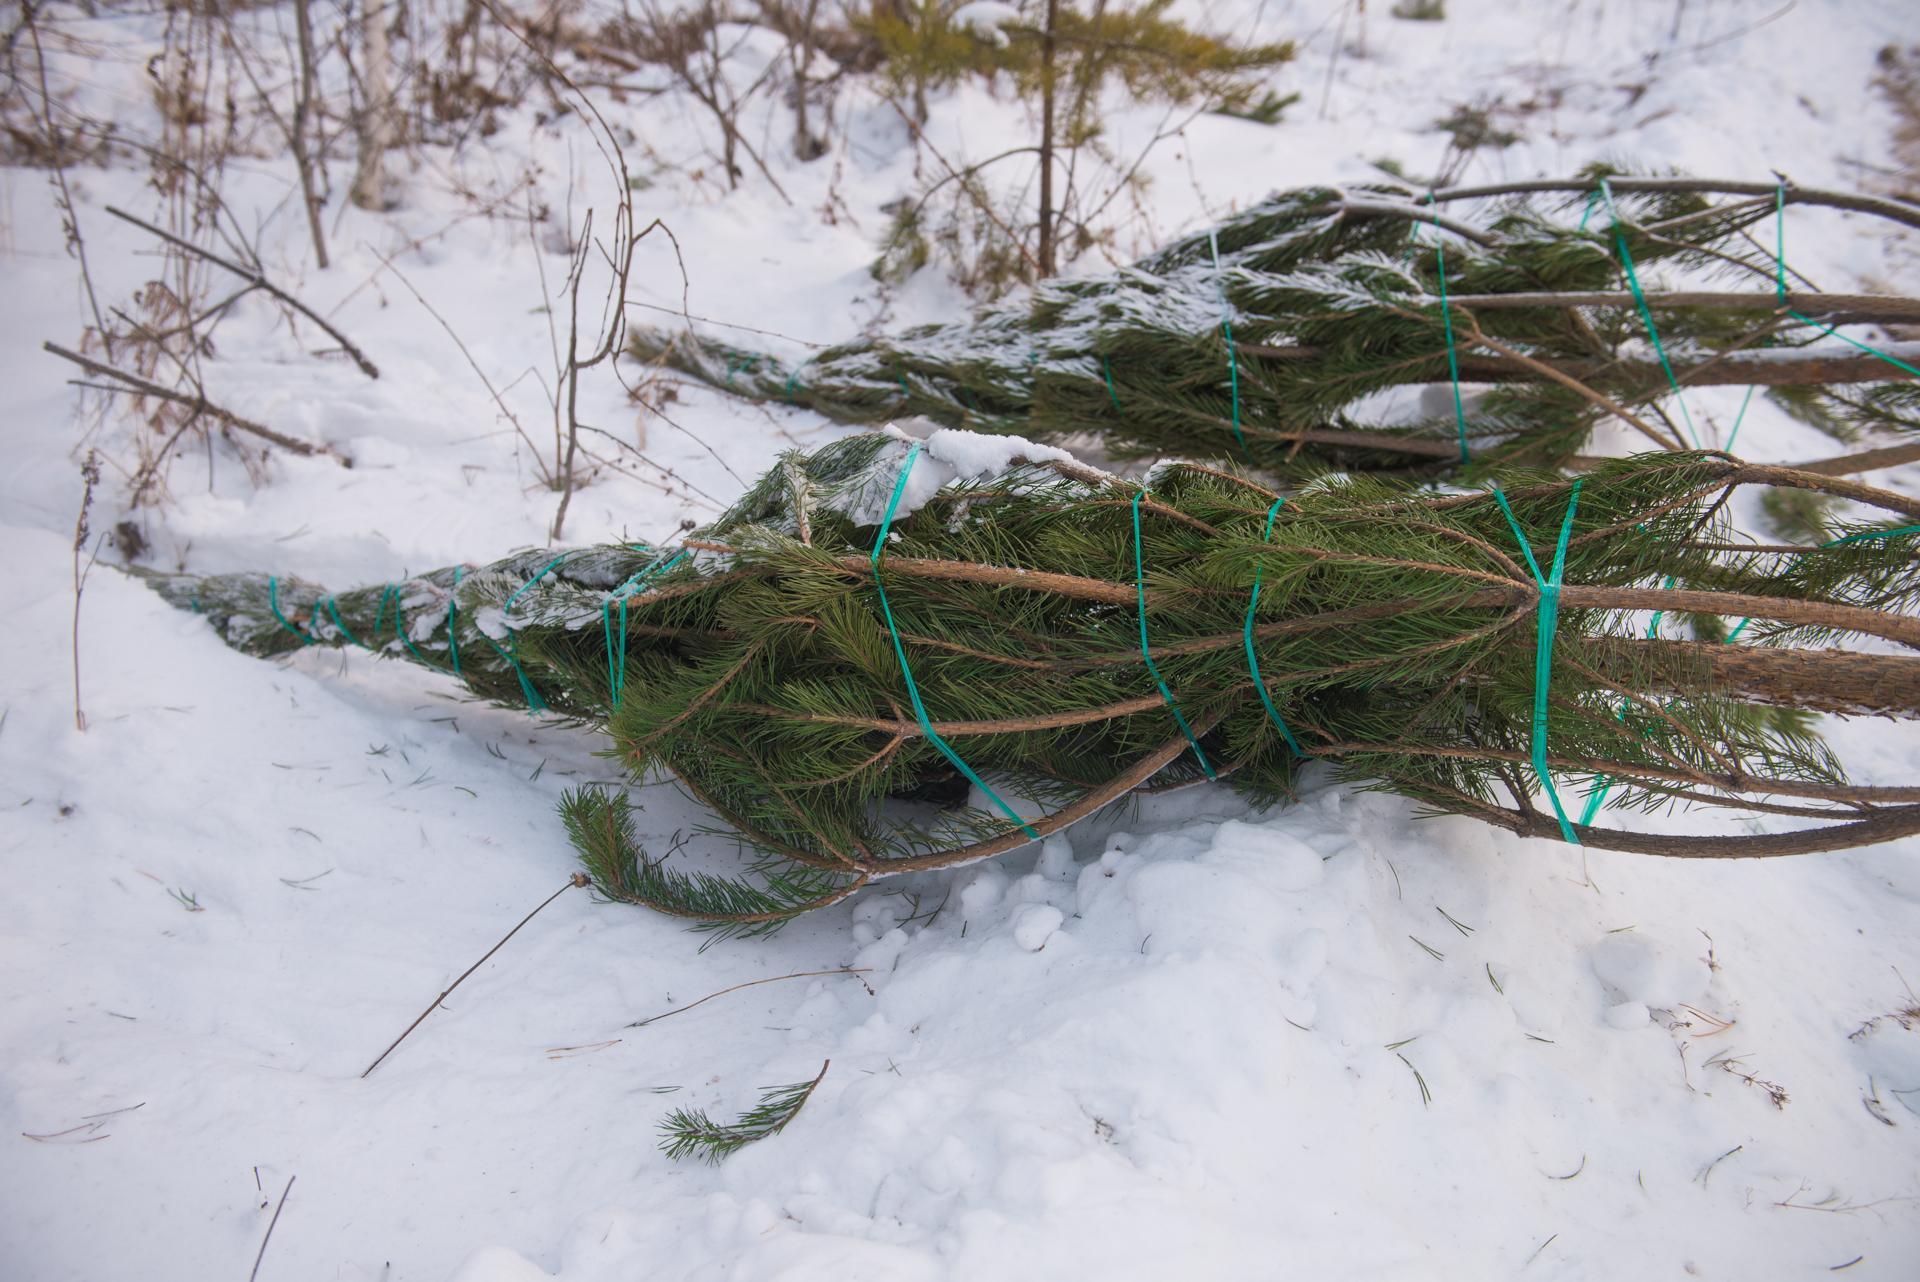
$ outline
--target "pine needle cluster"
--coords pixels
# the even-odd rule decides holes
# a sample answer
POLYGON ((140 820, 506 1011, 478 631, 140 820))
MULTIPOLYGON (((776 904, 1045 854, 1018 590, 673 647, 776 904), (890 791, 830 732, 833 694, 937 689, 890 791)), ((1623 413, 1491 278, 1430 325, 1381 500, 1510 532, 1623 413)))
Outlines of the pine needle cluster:
POLYGON ((1619 421, 1661 449, 1715 445, 1671 395, 1674 385, 1744 383, 1773 387, 1790 408, 1838 435, 1920 426, 1920 387, 1897 368, 1834 342, 1804 353, 1831 325, 1920 320, 1920 301, 1800 292, 1764 227, 1790 204, 1824 204, 1888 215, 1920 227, 1920 207, 1794 188, 1715 201, 1726 183, 1630 179, 1596 167, 1572 181, 1514 185, 1524 189, 1471 201, 1472 192, 1420 193, 1401 185, 1288 190, 1108 276, 1041 281, 1025 299, 986 306, 965 320, 830 346, 797 363, 678 330, 636 329, 629 351, 741 396, 810 408, 841 422, 867 425, 918 414, 947 426, 1047 440, 1093 436, 1112 457, 1226 457, 1273 477, 1306 478, 1329 469, 1485 473, 1503 466, 1563 467, 1583 449, 1598 421, 1619 421), (1397 387, 1449 385, 1456 368, 1469 396, 1383 397, 1397 387), (1854 358, 1842 367, 1790 360, 1831 351, 1854 358))
POLYGON ((674 1109, 662 1123, 660 1149, 674 1161, 694 1156, 715 1165, 745 1146, 779 1133, 794 1119, 822 1081, 831 1063, 827 1061, 813 1080, 765 1089, 759 1103, 732 1123, 717 1122, 702 1110, 687 1108, 674 1109))
POLYGON ((1920 715, 1920 658, 1831 647, 1854 636, 1920 649, 1920 556, 1898 523, 1920 521, 1920 502, 1852 482, 1696 452, 1611 460, 1576 482, 1551 473, 1508 474, 1505 491, 1438 494, 1380 478, 1323 479, 1281 499, 1238 470, 1165 464, 1141 487, 1068 462, 1019 462, 983 479, 950 482, 895 517, 876 558, 884 511, 915 449, 895 434, 868 434, 783 460, 717 522, 669 554, 623 546, 531 553, 334 595, 303 581, 250 575, 149 576, 168 600, 201 612, 232 646, 263 657, 346 645, 456 673, 477 696, 606 729, 614 758, 635 778, 667 771, 746 840, 760 860, 747 877, 694 872, 644 849, 623 793, 589 788, 568 796, 563 815, 599 891, 731 934, 760 933, 881 877, 989 857, 1070 825, 1129 793, 1217 777, 1264 803, 1288 798, 1306 766, 1516 833, 1681 857, 1786 854, 1843 848, 1920 831, 1920 789, 1855 786, 1811 728, 1811 714, 1920 715), (1653 812, 1678 802, 1808 818, 1805 829, 1754 837, 1691 837, 1561 822, 1541 806, 1538 761, 1576 814, 1580 796, 1611 782, 1610 805, 1653 812), (1892 525, 1828 525, 1826 546, 1748 544, 1728 527, 1729 499, 1747 486, 1845 498, 1891 513, 1892 525), (1735 645, 1672 637, 1679 615, 1744 624, 1735 645), (1547 597, 1559 610, 1543 695, 1536 648, 1547 597), (1564 587, 1542 588, 1561 537, 1564 587))

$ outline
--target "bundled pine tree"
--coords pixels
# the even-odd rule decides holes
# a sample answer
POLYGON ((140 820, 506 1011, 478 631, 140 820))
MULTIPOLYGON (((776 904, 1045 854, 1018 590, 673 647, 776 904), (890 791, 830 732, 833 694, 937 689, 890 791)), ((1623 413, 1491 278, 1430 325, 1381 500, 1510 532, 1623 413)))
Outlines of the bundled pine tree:
POLYGON ((1240 473, 1185 463, 1157 468, 1144 490, 1027 443, 943 431, 923 444, 871 433, 784 460, 719 521, 671 551, 617 546, 535 553, 333 595, 307 582, 248 574, 150 578, 169 600, 202 613, 231 646, 261 656, 352 645, 450 672, 480 697, 604 728, 629 773, 670 772, 764 856, 749 879, 681 870, 638 844, 623 794, 590 788, 568 796, 564 817, 601 892, 729 932, 759 932, 887 875, 983 859, 1060 830, 1134 791, 1216 778, 1265 803, 1288 797, 1305 766, 1514 832, 1616 850, 1704 858, 1836 850, 1920 832, 1920 787, 1854 785, 1812 729, 1812 713, 1920 716, 1920 658, 1828 644, 1851 636, 1920 649, 1920 502, 1844 480, 1694 452, 1605 462, 1584 478, 1509 476, 1506 490, 1440 495, 1370 478, 1319 482, 1283 499, 1240 473), (1826 546, 1750 545, 1728 531, 1728 500, 1749 486, 1846 498, 1907 524, 1853 525, 1826 546), (1599 797, 1652 812, 1675 801, 1808 820, 1798 829, 1753 836, 1690 836, 1596 826, 1599 797), (1739 623, 1735 642, 1674 639, 1645 624, 1648 610, 1739 623))
POLYGON ((968 320, 836 345, 795 364, 684 331, 634 330, 630 351, 739 395, 809 407, 841 422, 867 424, 918 414, 945 425, 1052 440, 1091 434, 1114 457, 1228 457, 1272 476, 1310 476, 1331 467, 1355 470, 1567 465, 1602 420, 1620 423, 1658 449, 1716 445, 1675 390, 1714 383, 1771 387, 1792 411, 1838 434, 1920 428, 1920 344, 1885 341, 1870 351, 1836 328, 1920 322, 1920 299, 1801 291, 1783 258, 1787 208, 1808 205, 1854 210, 1920 228, 1920 205, 1784 185, 1612 176, 1597 170, 1582 178, 1419 193, 1400 187, 1287 191, 1107 277, 1042 281, 1025 300, 982 308, 968 320), (1410 384, 1455 386, 1414 409, 1379 395, 1410 384), (1660 287, 1654 274, 1731 278, 1734 287, 1660 287), (1775 245, 1765 248, 1748 230, 1772 219, 1775 245), (1456 203, 1478 200, 1483 213, 1472 221, 1455 213, 1456 203), (1459 382, 1481 389, 1462 399, 1459 382))

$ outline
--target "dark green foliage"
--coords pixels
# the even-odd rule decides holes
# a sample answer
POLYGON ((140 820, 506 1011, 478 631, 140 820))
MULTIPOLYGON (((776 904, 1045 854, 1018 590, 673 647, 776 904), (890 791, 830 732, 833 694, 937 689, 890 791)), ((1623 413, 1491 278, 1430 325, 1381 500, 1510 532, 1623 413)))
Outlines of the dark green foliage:
POLYGON ((1069 2, 1035 7, 1028 18, 977 31, 955 24, 959 5, 948 0, 875 0, 855 23, 883 54, 882 71, 922 124, 928 119, 927 93, 972 76, 1005 83, 1036 110, 1041 136, 1033 143, 957 168, 941 156, 936 170, 895 217, 872 273, 893 283, 937 257, 969 295, 992 299, 1109 241, 1124 205, 1114 198, 1143 188, 1139 157, 1121 155, 1107 138, 1106 119, 1122 87, 1129 102, 1207 105, 1221 113, 1272 125, 1296 95, 1281 99, 1268 90, 1261 75, 1294 57, 1291 43, 1249 46, 1191 29, 1171 16, 1172 0, 1151 0, 1129 5, 1100 0, 1084 12, 1069 2), (1036 163, 1061 184, 1058 191, 1029 181, 1036 163), (1008 161, 1019 176, 1013 184, 993 182, 1008 161))
MULTIPOLYGON (((881 876, 991 855, 1025 840, 996 808, 977 799, 917 723, 876 595, 870 552, 908 447, 877 433, 787 458, 688 546, 692 553, 628 596, 622 651, 617 592, 656 557, 624 546, 520 554, 490 566, 327 596, 300 581, 279 582, 280 624, 261 575, 150 578, 172 602, 200 610, 233 646, 264 656, 355 643, 446 671, 457 648, 460 678, 480 697, 525 708, 527 687, 555 715, 608 729, 612 756, 635 778, 670 771, 748 845, 758 861, 736 877, 688 871, 640 847, 624 795, 592 788, 569 794, 562 814, 600 893, 738 933, 760 933, 881 876), (395 638, 390 601, 404 604, 407 642, 395 638), (624 664, 624 691, 615 707, 609 660, 624 664)), ((1320 481, 1290 496, 1263 541, 1273 493, 1229 471, 1176 463, 1156 470, 1141 510, 1148 624, 1155 659, 1208 756, 1234 787, 1265 801, 1289 796, 1301 768, 1252 686, 1244 630, 1255 569, 1263 579, 1252 631, 1265 691, 1302 746, 1349 779, 1526 833, 1539 831, 1528 801, 1537 589, 1495 500, 1484 492, 1442 496, 1371 478, 1320 481)), ((1859 695, 1746 673, 1716 676, 1715 650, 1642 637, 1644 608, 1619 593, 1662 584, 1736 596, 1720 613, 1758 615, 1738 650, 1827 642, 1856 630, 1912 641, 1920 567, 1910 540, 1874 539, 1783 555, 1731 545, 1724 495, 1757 477, 1725 456, 1675 453, 1608 462, 1580 481, 1552 674, 1552 760, 1617 777, 1616 802, 1646 807, 1726 788, 1826 797, 1841 781, 1839 766, 1799 720, 1771 715, 1775 707, 1912 712, 1920 692, 1906 668, 1859 695)), ((1202 774, 1141 659, 1131 509, 1137 486, 1056 462, 947 485, 895 524, 881 574, 920 693, 942 736, 1004 796, 1032 798, 1051 832, 1142 785, 1196 781, 1202 774)), ((1540 473, 1508 477, 1508 496, 1538 558, 1548 562, 1574 483, 1540 473)), ((1791 486, 1841 484, 1797 475, 1791 486)))
POLYGON ((1269 126, 1278 124, 1286 110, 1297 103, 1302 96, 1300 92, 1289 93, 1283 97, 1271 91, 1266 91, 1257 102, 1249 101, 1224 100, 1214 109, 1216 114, 1247 120, 1251 122, 1269 126))
MULTIPOLYGON (((1580 451, 1608 410, 1475 341, 1475 330, 1532 360, 1578 370, 1583 384, 1631 411, 1670 394, 1628 290, 1607 210, 1564 195, 1503 199, 1463 225, 1485 244, 1433 227, 1415 189, 1387 184, 1363 189, 1308 188, 1279 194, 1106 277, 1042 281, 1024 300, 980 308, 969 320, 836 344, 795 363, 684 333, 635 329, 630 352, 747 397, 808 407, 844 423, 873 424, 918 414, 948 426, 1052 440, 1092 434, 1113 457, 1228 457, 1270 475, 1305 479, 1329 469, 1435 472, 1459 467, 1458 430, 1450 398, 1382 410, 1377 395, 1405 385, 1447 384, 1449 369, 1438 273, 1442 239, 1449 297, 1606 292, 1611 305, 1451 308, 1468 394, 1465 417, 1473 474, 1494 466, 1559 467, 1580 451), (1231 309, 1233 352, 1223 329, 1222 293, 1231 309)), ((1808 330, 1779 320, 1770 286, 1772 260, 1737 234, 1770 212, 1750 200, 1716 207, 1697 194, 1616 194, 1626 243, 1646 289, 1657 292, 1674 268, 1728 279, 1712 287, 1751 295, 1751 306, 1654 306, 1666 352, 1680 364, 1730 350, 1803 344, 1808 330)), ((1920 427, 1919 384, 1891 383, 1872 387, 1779 391, 1779 397, 1846 429, 1920 427)), ((1460 204, 1446 204, 1445 219, 1470 217, 1460 204)))
POLYGON ((766 1088, 759 1103, 733 1123, 718 1123, 702 1110, 683 1108, 675 1110, 663 1121, 660 1148, 673 1160, 696 1156, 715 1165, 744 1146, 779 1133, 793 1120, 822 1080, 830 1064, 829 1060, 812 1081, 766 1088))

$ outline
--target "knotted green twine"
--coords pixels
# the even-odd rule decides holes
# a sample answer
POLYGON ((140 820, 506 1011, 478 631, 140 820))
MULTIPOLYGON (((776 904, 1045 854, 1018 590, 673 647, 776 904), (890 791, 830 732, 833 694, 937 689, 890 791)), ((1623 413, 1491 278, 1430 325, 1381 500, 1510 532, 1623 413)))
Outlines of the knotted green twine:
POLYGON ((1132 499, 1132 510, 1136 572, 1137 613, 1142 657, 1176 723, 1189 742, 1196 758, 1209 779, 1217 779, 1217 774, 1206 757, 1198 741, 1152 657, 1149 649, 1140 507, 1146 492, 1140 491, 1132 499))
MULTIPOLYGON (((629 598, 656 575, 666 572, 689 555, 684 549, 663 562, 665 551, 661 549, 648 564, 611 592, 603 601, 603 632, 606 642, 611 706, 616 709, 620 704, 625 682, 629 598), (618 642, 616 646, 612 621, 612 606, 617 599, 619 606, 618 642)), ((645 550, 644 544, 634 550, 645 550)))
POLYGON ((1537 630, 1534 708, 1532 726, 1531 758, 1534 772, 1544 787, 1559 824, 1563 838, 1570 844, 1581 845, 1576 831, 1568 819, 1547 767, 1548 711, 1553 640, 1557 626, 1564 563, 1582 481, 1576 480, 1572 485, 1550 574, 1542 575, 1530 545, 1501 489, 1496 485, 1492 491, 1524 555, 1540 594, 1537 606, 1537 630))
POLYGON ((1217 241, 1217 231, 1210 231, 1209 235, 1218 291, 1222 312, 1222 326, 1228 353, 1232 402, 1232 430, 1244 453, 1250 453, 1241 425, 1241 402, 1238 381, 1237 358, 1231 323, 1231 305, 1228 299, 1217 241))
POLYGON ((1040 840, 1040 834, 988 785, 979 776, 935 730, 926 711, 912 673, 888 600, 880 572, 882 558, 897 508, 904 493, 909 475, 921 447, 915 442, 907 454, 877 535, 870 559, 876 590, 910 702, 923 733, 946 758, 953 765, 988 797, 1007 817, 1033 840, 1040 840))
MULTIPOLYGON (((395 617, 394 626, 396 635, 411 654, 422 664, 443 671, 447 669, 429 659, 414 643, 404 623, 399 587, 397 584, 389 584, 384 588, 373 629, 373 636, 378 637, 388 601, 393 601, 395 617)), ((452 644, 452 631, 450 626, 449 640, 452 644)))
MULTIPOLYGON (((1436 266, 1452 394, 1456 417, 1456 426, 1461 464, 1471 461, 1459 374, 1458 355, 1450 313, 1443 239, 1435 208, 1434 215, 1436 266)), ((1410 227, 1417 241, 1418 224, 1414 223, 1410 227)))
MULTIPOLYGON (((547 705, 534 686, 517 659, 517 641, 511 626, 507 625, 510 649, 502 647, 483 631, 479 633, 503 660, 511 666, 517 678, 531 715, 547 709, 547 705)), ((557 556, 511 595, 502 606, 503 623, 517 600, 552 571, 573 555, 573 550, 557 556)), ((452 617, 450 605, 449 626, 450 637, 452 633, 452 617)), ((456 587, 459 578, 456 570, 456 587)))
MULTIPOLYGON (((1611 227, 1620 259, 1638 311, 1646 327, 1667 380, 1676 397, 1692 443, 1699 449, 1700 440, 1675 373, 1660 337, 1637 274, 1608 182, 1602 178, 1599 193, 1606 203, 1611 220, 1611 227)), ((1589 213, 1593 205, 1590 197, 1589 213)))
MULTIPOLYGON (((1273 703, 1260 672, 1254 644, 1255 613, 1260 593, 1263 565, 1256 561, 1253 585, 1244 625, 1244 643, 1250 671, 1257 692, 1267 712, 1286 743, 1296 755, 1307 756, 1273 703)), ((1275 499, 1268 512, 1262 537, 1263 543, 1269 541, 1276 516, 1285 499, 1281 496, 1275 499)))

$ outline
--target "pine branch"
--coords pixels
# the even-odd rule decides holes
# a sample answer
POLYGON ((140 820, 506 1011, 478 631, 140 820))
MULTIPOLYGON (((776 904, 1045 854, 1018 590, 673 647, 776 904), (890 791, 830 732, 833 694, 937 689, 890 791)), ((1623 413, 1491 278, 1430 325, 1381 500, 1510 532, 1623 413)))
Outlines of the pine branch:
POLYGON ((1137 789, 1179 786, 1215 774, 1262 804, 1289 797, 1309 761, 1351 782, 1530 836, 1561 832, 1531 797, 1535 749, 1562 791, 1603 775, 1616 811, 1686 804, 1770 810, 1811 824, 1762 839, 1724 831, 1696 836, 1581 826, 1583 844, 1679 857, 1774 855, 1845 848, 1920 830, 1920 789, 1854 784, 1813 728, 1813 713, 1920 717, 1920 657, 1853 646, 1859 636, 1920 650, 1920 501, 1842 477, 1692 452, 1598 461, 1577 481, 1546 472, 1509 474, 1503 498, 1362 476, 1320 479, 1285 498, 1225 466, 1165 464, 1138 486, 1025 446, 941 435, 914 447, 898 436, 872 433, 785 458, 666 565, 657 550, 622 546, 534 552, 332 595, 316 585, 254 574, 142 576, 175 605, 199 611, 231 646, 266 657, 354 646, 455 677, 475 696, 600 728, 633 780, 670 773, 756 856, 744 870, 720 875, 642 845, 629 796, 618 788, 568 792, 561 815, 600 896, 677 916, 719 937, 764 934, 881 878, 985 859, 1069 827, 1137 789), (1886 519, 1829 523, 1826 541, 1805 545, 1747 540, 1729 518, 1754 491, 1860 503, 1886 519), (1535 651, 1543 589, 1526 562, 1552 563, 1564 527, 1564 580, 1544 693, 1535 651), (915 458, 939 477, 877 527, 915 458))
MULTIPOLYGON (((1580 221, 1560 202, 1527 194, 1595 189, 1599 174, 1572 183, 1517 184, 1475 217, 1443 217, 1408 189, 1350 192, 1318 187, 1282 193, 1105 278, 1041 281, 1026 300, 983 307, 967 320, 822 348, 798 364, 686 332, 635 329, 629 353, 744 397, 804 406, 845 423, 875 424, 914 414, 970 430, 1052 439, 1093 434, 1117 457, 1229 456, 1274 475, 1303 479, 1327 470, 1439 470, 1468 460, 1468 474, 1506 466, 1567 466, 1604 416, 1620 417, 1666 449, 1682 444, 1641 406, 1670 395, 1670 383, 1774 387, 1786 395, 1819 395, 1822 415, 1857 430, 1920 431, 1920 410, 1885 400, 1914 392, 1906 367, 1920 363, 1920 344, 1879 342, 1880 356, 1834 342, 1804 346, 1832 326, 1907 323, 1920 316, 1920 299, 1706 288, 1707 278, 1734 268, 1773 284, 1781 267, 1744 238, 1746 227, 1772 213, 1772 201, 1709 202, 1700 194, 1725 185, 1612 176, 1621 223, 1580 221), (1459 413, 1399 422, 1369 407, 1378 393, 1400 386, 1449 383, 1453 367, 1471 390, 1459 413), (1632 288, 1623 288, 1623 248, 1637 266, 1632 288)), ((1829 204, 1894 217, 1898 203, 1786 188, 1785 203, 1829 204)))
POLYGON ((660 1148, 674 1161, 694 1156, 716 1165, 741 1148, 779 1133, 794 1119, 826 1075, 831 1063, 828 1059, 812 1081, 765 1089, 759 1103, 732 1123, 718 1123, 702 1110, 684 1108, 673 1110, 661 1125, 662 1137, 660 1148))

